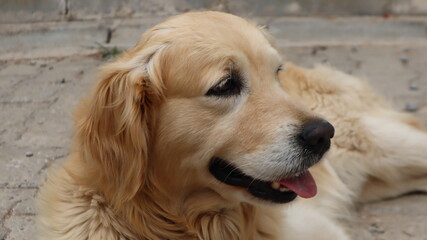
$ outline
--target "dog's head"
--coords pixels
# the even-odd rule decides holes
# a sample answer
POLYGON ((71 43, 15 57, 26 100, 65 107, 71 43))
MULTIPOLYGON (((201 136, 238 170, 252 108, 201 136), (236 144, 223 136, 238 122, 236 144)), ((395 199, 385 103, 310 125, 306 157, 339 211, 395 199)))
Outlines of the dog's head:
POLYGON ((311 197, 316 194, 316 187, 313 179, 307 169, 319 161, 323 154, 328 150, 334 130, 330 124, 306 110, 282 89, 278 76, 279 71, 285 71, 281 65, 281 59, 268 34, 241 18, 223 13, 211 12, 185 14, 165 21, 146 32, 136 46, 115 62, 104 68, 104 75, 95 90, 79 126, 78 137, 84 158, 93 163, 99 177, 97 183, 107 195, 125 200, 131 198, 142 189, 156 189, 170 196, 184 196, 201 189, 208 189, 216 192, 227 199, 250 202, 267 202, 284 203, 293 200, 296 196, 311 197))

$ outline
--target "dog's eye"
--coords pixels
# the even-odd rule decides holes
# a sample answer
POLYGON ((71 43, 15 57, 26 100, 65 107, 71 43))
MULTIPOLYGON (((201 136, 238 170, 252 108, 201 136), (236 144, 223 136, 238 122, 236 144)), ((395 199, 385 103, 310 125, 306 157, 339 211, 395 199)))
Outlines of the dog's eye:
POLYGON ((279 72, 284 70, 285 69, 283 65, 281 65, 277 68, 276 73, 277 75, 279 72))
POLYGON ((242 86, 242 83, 240 79, 237 75, 238 74, 230 74, 225 77, 216 85, 211 88, 206 94, 208 96, 225 96, 225 97, 239 94, 241 90, 242 86))

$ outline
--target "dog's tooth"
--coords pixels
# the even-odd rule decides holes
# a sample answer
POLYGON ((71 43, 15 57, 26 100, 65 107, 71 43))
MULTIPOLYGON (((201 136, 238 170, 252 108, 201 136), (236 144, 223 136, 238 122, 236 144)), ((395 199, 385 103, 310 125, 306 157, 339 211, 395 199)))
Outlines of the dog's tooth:
POLYGON ((275 189, 279 189, 280 187, 280 183, 276 182, 272 182, 271 185, 272 188, 275 189))
POLYGON ((280 187, 279 190, 281 192, 289 191, 289 189, 285 187, 280 187))

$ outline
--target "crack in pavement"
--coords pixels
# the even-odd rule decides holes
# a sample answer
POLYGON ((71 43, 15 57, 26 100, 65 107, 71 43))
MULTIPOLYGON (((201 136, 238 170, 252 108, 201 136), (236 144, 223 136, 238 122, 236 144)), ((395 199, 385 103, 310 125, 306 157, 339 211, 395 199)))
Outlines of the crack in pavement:
POLYGON ((4 228, 6 231, 5 239, 7 239, 12 230, 9 228, 5 226, 5 222, 13 215, 13 210, 18 204, 22 202, 22 200, 17 200, 19 201, 14 202, 11 207, 7 210, 7 212, 3 218, 1 219, 0 220, 0 226, 4 228))
MULTIPOLYGON (((15 141, 18 141, 22 139, 22 137, 29 129, 29 127, 27 125, 31 119, 32 118, 34 117, 35 113, 40 111, 49 109, 51 107, 58 101, 59 97, 55 97, 54 99, 47 103, 47 106, 43 107, 43 108, 31 111, 31 112, 25 119, 23 123, 23 131, 21 131, 19 132, 17 137, 13 140, 15 141)), ((55 91, 53 95, 55 95, 58 93, 56 92, 55 91)), ((44 103, 42 102, 37 102, 40 103, 44 103)))

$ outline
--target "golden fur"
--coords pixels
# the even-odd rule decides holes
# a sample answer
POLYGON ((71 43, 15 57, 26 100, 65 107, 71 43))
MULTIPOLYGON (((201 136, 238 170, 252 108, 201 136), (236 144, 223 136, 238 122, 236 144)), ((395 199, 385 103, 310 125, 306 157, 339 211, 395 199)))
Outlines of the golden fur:
MULTIPOLYGON (((147 31, 134 48, 123 54, 121 58, 103 68, 101 78, 91 95, 80 107, 76 115, 76 128, 73 150, 66 162, 51 172, 40 193, 37 224, 40 239, 74 240, 85 239, 191 239, 218 240, 243 239, 247 240, 349 239, 345 226, 339 221, 349 216, 352 204, 395 196, 414 190, 427 191, 427 134, 420 123, 410 116, 395 112, 361 80, 323 66, 308 70, 288 63, 278 76, 275 71, 280 64, 280 58, 269 35, 243 19, 224 13, 204 12, 184 14, 170 19, 147 31), (290 126, 299 125, 322 116, 335 126, 336 134, 330 151, 322 161, 311 169, 319 187, 319 194, 313 199, 298 199, 292 203, 278 206, 253 199, 244 190, 222 184, 211 176, 207 167, 212 156, 220 154, 237 160, 233 163, 252 175, 262 178, 275 178, 278 173, 269 169, 269 149, 279 145, 288 152, 293 150, 282 137, 295 131, 290 126), (249 88, 239 96, 223 99, 204 95, 226 73, 236 68, 242 72, 249 88)), ((289 163, 277 163, 274 168, 285 169, 289 163)))

